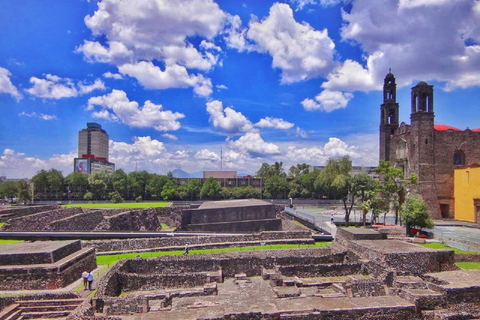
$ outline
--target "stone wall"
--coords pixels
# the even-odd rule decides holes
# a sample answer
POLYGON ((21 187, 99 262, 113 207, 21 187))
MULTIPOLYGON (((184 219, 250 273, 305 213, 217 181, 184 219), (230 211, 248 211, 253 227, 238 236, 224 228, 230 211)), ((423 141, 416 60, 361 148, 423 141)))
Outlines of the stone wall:
POLYGON ((323 264, 319 265, 315 264, 303 264, 283 266, 278 266, 274 268, 284 276, 291 277, 295 276, 302 277, 324 277, 345 276, 353 274, 357 274, 361 272, 362 268, 362 263, 349 263, 347 264, 323 264))
POLYGON ((164 272, 153 274, 147 274, 125 273, 120 272, 117 276, 117 280, 122 284, 122 292, 127 292, 141 290, 155 290, 165 288, 176 288, 180 287, 184 288, 202 286, 209 281, 210 277, 207 273, 203 272, 180 273, 172 274, 164 273, 164 272))
POLYGON ((276 218, 275 206, 269 204, 265 205, 236 207, 225 208, 183 210, 186 211, 191 211, 191 219, 190 224, 203 224, 223 222, 242 221, 255 220, 272 219, 276 218))
POLYGON ((77 294, 72 292, 58 292, 54 293, 50 292, 39 292, 41 293, 27 294, 23 293, 23 294, 16 295, 0 296, 0 311, 9 305, 15 303, 15 301, 38 300, 45 300, 68 299, 76 299, 81 297, 77 294))
POLYGON ((53 289, 62 288, 79 279, 83 271, 90 271, 96 268, 96 261, 94 249, 87 249, 70 259, 61 260, 55 264, 34 265, 30 267, 20 266, 0 266, 0 290, 30 290, 53 289))
POLYGON ((123 212, 119 213, 115 215, 104 217, 103 221, 97 225, 96 230, 123 231, 157 231, 161 230, 160 224, 155 210, 147 209, 141 209, 139 210, 135 210, 123 212))
POLYGON ((95 229, 98 224, 103 220, 103 211, 89 211, 91 212, 82 213, 69 217, 55 221, 50 224, 50 229, 58 231, 91 231, 95 229))
POLYGON ((157 249, 163 247, 183 247, 187 242, 191 245, 207 244, 228 242, 231 243, 243 243, 253 241, 263 241, 288 239, 307 239, 313 242, 310 231, 291 231, 287 232, 279 231, 267 231, 254 234, 238 236, 207 236, 171 237, 155 238, 133 239, 111 240, 100 240, 82 241, 82 247, 94 247, 97 252, 126 251, 142 251, 146 249, 157 249))
POLYGON ((67 208, 65 209, 58 209, 34 214, 17 218, 11 219, 3 226, 3 229, 9 231, 9 230, 26 231, 39 231, 50 230, 50 224, 55 221, 69 217, 83 212, 81 208, 67 208))
POLYGON ((265 220, 244 221, 228 222, 216 223, 194 224, 190 224, 187 229, 188 231, 205 232, 254 232, 267 231, 282 230, 282 223, 281 219, 263 219, 265 220))
POLYGON ((40 212, 56 210, 61 208, 60 205, 47 205, 43 206, 30 206, 20 207, 2 208, 0 211, 0 222, 5 222, 11 219, 22 216, 34 214, 40 212))

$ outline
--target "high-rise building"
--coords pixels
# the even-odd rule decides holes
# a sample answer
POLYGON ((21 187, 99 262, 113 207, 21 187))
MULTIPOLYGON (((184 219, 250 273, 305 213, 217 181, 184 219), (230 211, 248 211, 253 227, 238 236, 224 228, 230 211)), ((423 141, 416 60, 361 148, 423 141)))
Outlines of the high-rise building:
POLYGON ((105 130, 104 131, 99 123, 89 122, 86 129, 80 130, 78 136, 78 158, 74 158, 74 171, 82 173, 89 173, 101 170, 102 169, 107 169, 112 172, 115 170, 115 164, 108 162, 109 144, 109 137, 105 130))
POLYGON ((99 123, 89 122, 86 129, 80 130, 78 136, 78 158, 94 158, 99 160, 108 161, 109 143, 109 137, 105 130, 104 131, 99 123))

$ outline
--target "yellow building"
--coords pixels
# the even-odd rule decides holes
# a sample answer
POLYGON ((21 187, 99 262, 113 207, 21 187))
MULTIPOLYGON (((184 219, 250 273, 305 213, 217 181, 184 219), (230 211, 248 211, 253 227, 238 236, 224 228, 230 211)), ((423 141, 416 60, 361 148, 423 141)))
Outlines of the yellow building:
POLYGON ((455 219, 473 222, 480 223, 480 167, 470 168, 463 169, 456 169, 454 173, 454 187, 455 209, 455 219))

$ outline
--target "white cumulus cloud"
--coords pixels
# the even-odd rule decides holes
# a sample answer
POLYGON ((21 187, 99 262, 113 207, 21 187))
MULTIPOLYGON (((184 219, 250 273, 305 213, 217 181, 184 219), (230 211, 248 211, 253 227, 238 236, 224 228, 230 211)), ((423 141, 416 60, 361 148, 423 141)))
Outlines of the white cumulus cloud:
POLYGON ((27 112, 22 112, 18 115, 21 116, 32 118, 36 118, 44 120, 58 120, 57 116, 53 115, 49 115, 41 113, 37 114, 36 112, 26 113, 27 112))
POLYGON ((23 98, 22 97, 22 96, 15 86, 12 83, 10 78, 11 74, 9 70, 4 68, 0 67, 0 93, 5 93, 9 94, 14 97, 17 101, 23 98))
POLYGON ((301 102, 305 110, 309 111, 318 110, 329 112, 338 109, 345 108, 347 105, 349 100, 353 99, 353 94, 346 92, 333 91, 327 90, 323 90, 320 94, 316 96, 314 100, 312 99, 306 99, 301 102))
POLYGON ((251 156, 271 155, 280 154, 280 148, 276 145, 272 143, 268 143, 263 140, 259 133, 255 133, 249 132, 242 136, 236 141, 230 141, 229 146, 234 150, 242 152, 248 152, 251 156))
POLYGON ((93 84, 87 84, 83 82, 78 82, 77 85, 69 78, 62 78, 55 75, 45 74, 43 79, 35 77, 30 77, 31 88, 25 89, 25 91, 34 96, 46 99, 59 99, 73 97, 90 93, 95 90, 105 90, 105 85, 100 79, 96 79, 93 84))
POLYGON ((102 109, 94 112, 92 116, 114 121, 120 121, 132 127, 150 127, 160 131, 169 131, 178 130, 181 126, 178 120, 184 118, 184 114, 167 110, 163 110, 163 106, 154 104, 149 100, 145 101, 143 108, 139 106, 138 102, 129 100, 125 92, 121 90, 114 90, 109 94, 96 97, 91 97, 88 101, 88 105, 87 110, 92 110, 97 106, 102 109))
POLYGON ((206 103, 207 108, 206 109, 210 116, 209 120, 215 128, 221 130, 223 133, 234 134, 256 131, 255 130, 252 123, 240 112, 235 111, 233 108, 229 107, 224 108, 222 102, 218 100, 215 100, 210 102, 206 103))
POLYGON ((290 129, 295 125, 292 123, 288 122, 283 119, 279 118, 277 118, 267 117, 262 119, 257 123, 255 125, 256 127, 265 128, 274 128, 284 130, 290 129))

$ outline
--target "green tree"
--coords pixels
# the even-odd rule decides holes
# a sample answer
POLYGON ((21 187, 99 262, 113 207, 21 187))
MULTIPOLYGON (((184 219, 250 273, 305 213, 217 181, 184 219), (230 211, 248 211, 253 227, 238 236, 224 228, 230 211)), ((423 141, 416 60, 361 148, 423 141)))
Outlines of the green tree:
POLYGON ((290 178, 294 178, 308 173, 309 171, 309 165, 308 165, 304 163, 302 164, 297 164, 296 166, 292 166, 289 168, 288 177, 290 178))
POLYGON ((17 201, 20 202, 26 202, 30 203, 32 199, 31 189, 29 184, 28 182, 24 180, 20 180, 19 182, 18 180, 18 186, 17 201))
POLYGON ((219 183, 212 177, 209 177, 204 183, 201 189, 200 193, 200 197, 203 199, 214 199, 219 197, 221 193, 221 187, 219 183))
POLYGON ((128 189, 129 185, 128 184, 128 176, 124 171, 123 169, 116 169, 112 174, 112 184, 113 190, 119 193, 122 197, 127 197, 128 199, 128 189))
POLYGON ((427 205, 419 194, 413 193, 407 198, 402 207, 402 217, 403 221, 406 225, 407 235, 411 235, 411 228, 415 227, 419 229, 430 228, 434 228, 434 223, 432 218, 429 214, 427 205))
POLYGON ((88 176, 87 174, 79 173, 74 171, 65 177, 65 181, 68 185, 69 191, 73 196, 74 197, 83 197, 89 185, 88 182, 88 176))
POLYGON ((175 179, 173 178, 167 181, 163 187, 161 193, 162 198, 165 200, 172 200, 176 198, 176 194, 177 184, 175 179))
POLYGON ((197 199, 200 195, 201 189, 202 188, 201 181, 200 179, 190 179, 186 187, 186 190, 188 197, 189 200, 193 200, 197 199))
POLYGON ((48 186, 52 191, 55 190, 60 190, 63 188, 64 182, 64 178, 62 172, 58 170, 54 169, 50 169, 47 173, 47 176, 48 186))
POLYGON ((284 198, 287 193, 289 185, 285 178, 277 175, 270 177, 266 179, 264 189, 265 187, 265 192, 270 195, 271 195, 272 199, 284 198))
POLYGON ((328 160, 326 166, 320 172, 315 181, 315 186, 319 193, 322 193, 331 198, 337 199, 341 199, 343 203, 345 211, 345 223, 348 228, 349 224, 349 218, 353 206, 355 195, 356 195, 355 184, 352 183, 352 179, 349 174, 352 169, 352 164, 349 156, 345 156, 339 159, 334 159, 332 158, 328 160), (349 193, 352 198, 349 207, 347 204, 349 193))
POLYGON ((275 176, 286 177, 286 173, 284 171, 283 166, 283 162, 276 162, 272 165, 267 164, 269 163, 263 163, 259 170, 256 172, 256 176, 259 177, 266 179, 270 177, 275 176))
POLYGON ((88 178, 90 192, 93 194, 93 198, 98 199, 106 199, 108 190, 111 185, 111 172, 106 169, 101 169, 103 170, 96 171, 90 174, 88 178))
POLYGON ((146 188, 149 182, 150 175, 147 171, 143 170, 141 171, 133 171, 129 173, 128 172, 129 189, 133 196, 134 197, 142 196, 142 199, 147 199, 146 188))
POLYGON ((84 198, 84 200, 90 201, 92 200, 94 196, 92 192, 88 191, 89 192, 86 192, 83 198, 84 198))
POLYGON ((361 173, 354 176, 351 180, 352 187, 351 185, 352 192, 357 198, 360 203, 362 210, 362 216, 364 228, 366 225, 366 216, 370 208, 369 208, 371 200, 370 199, 375 189, 375 184, 373 178, 368 175, 364 173, 361 173))
POLYGON ((382 184, 381 191, 388 200, 389 204, 392 205, 395 211, 395 224, 399 223, 398 222, 399 212, 405 200, 406 194, 406 190, 409 185, 413 185, 418 183, 417 177, 415 174, 411 174, 409 178, 405 180, 402 169, 391 166, 389 161, 380 160, 380 163, 375 172, 381 175, 381 180, 382 184))
POLYGON ((114 192, 110 192, 109 195, 110 200, 114 203, 122 203, 124 200, 118 191, 112 191, 114 192))
POLYGON ((154 199, 161 199, 162 195, 161 194, 164 186, 169 180, 170 179, 166 176, 162 176, 154 174, 155 175, 152 175, 146 187, 146 190, 151 194, 154 199))
POLYGON ((3 198, 14 198, 17 196, 19 188, 18 183, 18 181, 7 181, 0 184, 0 197, 3 198))
POLYGON ((50 188, 49 187, 48 175, 47 171, 42 169, 43 170, 38 171, 30 180, 34 185, 35 189, 38 190, 46 192, 46 190, 50 188))

